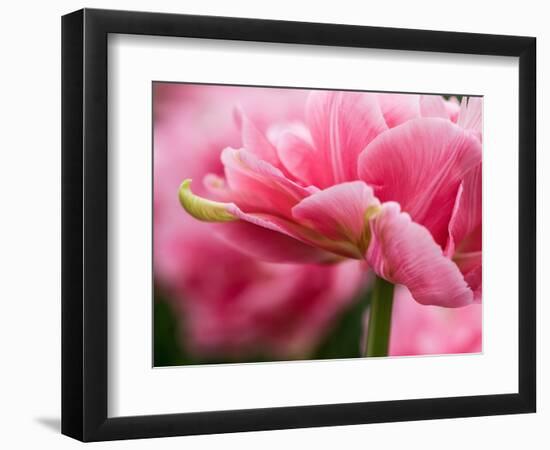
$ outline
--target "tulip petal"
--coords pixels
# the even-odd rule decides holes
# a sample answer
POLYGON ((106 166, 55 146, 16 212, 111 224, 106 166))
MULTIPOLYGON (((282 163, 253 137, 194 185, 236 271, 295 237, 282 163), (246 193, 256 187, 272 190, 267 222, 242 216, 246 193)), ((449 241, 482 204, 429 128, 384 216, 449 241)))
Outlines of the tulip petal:
POLYGON ((445 106, 445 102, 441 96, 437 95, 421 95, 419 100, 420 104, 420 111, 422 117, 436 117, 448 119, 448 115, 447 110, 445 106))
POLYGON ((464 277, 466 281, 474 293, 474 303, 480 303, 482 298, 482 268, 481 264, 474 269, 465 274, 464 277))
POLYGON ((229 207, 230 213, 242 220, 257 226, 286 235, 295 239, 306 245, 331 253, 330 260, 334 260, 336 256, 348 258, 363 259, 363 254, 358 253, 356 245, 348 240, 333 240, 321 234, 316 230, 309 228, 304 225, 293 220, 288 220, 281 217, 267 214, 255 213, 245 213, 233 204, 229 207))
POLYGON ((420 110, 419 96, 412 94, 399 94, 390 93, 386 94, 378 94, 378 100, 385 120, 388 128, 392 128, 412 119, 421 117, 420 110))
POLYGON ((361 151, 379 134, 387 129, 385 121, 375 95, 355 92, 321 91, 314 91, 309 95, 306 107, 306 119, 318 156, 316 163, 328 171, 330 178, 319 180, 317 186, 322 188, 347 181, 357 180, 357 159, 361 151))
POLYGON ((226 181, 230 192, 231 200, 239 206, 244 212, 251 212, 266 213, 289 217, 291 209, 294 205, 314 191, 303 187, 286 178, 280 170, 268 163, 259 159, 251 153, 243 149, 239 150, 227 148, 222 152, 221 158, 225 168, 226 181))
POLYGON ((264 133, 259 130, 256 126, 241 109, 235 109, 235 116, 239 125, 240 125, 243 148, 252 153, 258 158, 267 162, 274 166, 278 166, 279 162, 275 148, 267 138, 264 133))
POLYGON ((361 181, 356 181, 336 185, 307 197, 292 209, 293 216, 299 223, 312 229, 331 240, 349 242, 356 247, 357 258, 362 258, 366 250, 370 236, 370 229, 368 225, 369 216, 380 208, 380 203, 374 196, 371 188, 361 181))
POLYGON ((204 176, 203 181, 203 186, 208 193, 212 194, 215 200, 223 202, 231 202, 231 191, 227 188, 226 183, 224 178, 212 173, 209 173, 204 176))
POLYGON ((234 248, 247 255, 262 261, 281 263, 322 263, 334 261, 338 258, 335 255, 304 243, 284 233, 274 230, 272 226, 270 228, 259 226, 253 223, 244 221, 238 221, 218 225, 216 230, 218 235, 228 244, 234 248))
POLYGON ((457 264, 469 286, 474 292, 477 301, 481 301, 482 275, 482 165, 480 164, 466 174, 460 190, 449 225, 449 235, 445 253, 457 264))
POLYGON ((431 118, 423 118, 409 121, 380 135, 368 145, 359 158, 359 177, 373 188, 376 196, 381 202, 392 201, 398 202, 403 210, 410 214, 414 221, 423 225, 429 229, 437 242, 443 247, 446 243, 448 232, 447 228, 453 209, 461 180, 470 169, 481 162, 481 144, 477 139, 447 119, 431 118))
POLYGON ((228 208, 231 214, 241 220, 237 225, 230 227, 220 226, 220 233, 226 236, 227 241, 234 240, 235 245, 243 251, 264 260, 272 262, 291 262, 295 263, 308 262, 334 262, 342 257, 357 258, 356 249, 347 242, 341 242, 333 241, 295 222, 280 217, 267 214, 251 213, 245 213, 232 203, 228 208))
POLYGON ((393 128, 405 122, 422 117, 436 117, 450 119, 452 113, 446 101, 439 95, 393 94, 378 94, 378 100, 386 123, 389 128, 393 128))
POLYGON ((312 185, 323 186, 328 183, 326 175, 323 171, 317 160, 318 156, 312 145, 303 138, 291 132, 288 132, 281 135, 278 140, 277 146, 278 156, 282 164, 291 175, 306 185, 312 185))
POLYGON ((452 257, 455 252, 474 252, 481 251, 482 217, 482 165, 480 163, 466 174, 462 183, 449 224, 449 236, 446 250, 446 254, 452 257))
POLYGON ((368 263, 378 275, 393 283, 403 285, 407 287, 416 301, 422 304, 450 307, 459 307, 473 303, 473 294, 455 263, 445 256, 426 228, 412 221, 409 215, 400 211, 399 205, 393 202, 389 202, 382 205, 382 211, 373 217, 370 222, 371 226, 372 238, 366 257, 368 263))
POLYGON ((482 123, 483 97, 463 97, 461 102, 459 116, 458 114, 457 124, 467 130, 471 130, 480 140, 482 133, 482 123))

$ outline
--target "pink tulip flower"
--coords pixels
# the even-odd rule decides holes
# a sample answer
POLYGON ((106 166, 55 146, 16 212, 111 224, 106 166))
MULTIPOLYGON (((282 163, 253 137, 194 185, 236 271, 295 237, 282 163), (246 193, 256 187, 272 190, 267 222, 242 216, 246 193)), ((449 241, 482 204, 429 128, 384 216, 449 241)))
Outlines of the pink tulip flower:
MULTIPOLYGON (((182 210, 177 197, 178 187, 183 177, 203 178, 208 173, 223 174, 223 167, 220 161, 220 152, 224 145, 241 145, 241 135, 233 116, 235 103, 252 112, 262 126, 279 116, 294 121, 302 109, 305 95, 302 91, 168 84, 158 84, 155 97, 154 160, 154 268, 156 284, 167 294, 181 322, 182 343, 187 350, 202 357, 242 358, 262 355, 283 358, 307 357, 330 330, 334 322, 349 304, 364 281, 365 271, 357 260, 339 265, 320 265, 272 264, 256 260, 229 246, 211 231, 216 225, 196 221, 182 210)), ((199 185, 198 192, 206 194, 206 190, 199 185)))
POLYGON ((423 304, 458 308, 481 300, 481 98, 464 99, 457 114, 456 106, 438 96, 399 95, 328 91, 312 91, 308 96, 302 119, 291 123, 275 123, 264 132, 255 122, 254 115, 238 114, 242 137, 242 147, 223 149, 221 160, 224 166, 224 177, 209 175, 204 180, 210 199, 192 194, 189 179, 183 182, 179 191, 181 204, 194 218, 219 223, 217 229, 227 242, 253 257, 274 262, 326 263, 350 259, 365 260, 377 275, 392 283, 406 286, 416 301, 423 304))

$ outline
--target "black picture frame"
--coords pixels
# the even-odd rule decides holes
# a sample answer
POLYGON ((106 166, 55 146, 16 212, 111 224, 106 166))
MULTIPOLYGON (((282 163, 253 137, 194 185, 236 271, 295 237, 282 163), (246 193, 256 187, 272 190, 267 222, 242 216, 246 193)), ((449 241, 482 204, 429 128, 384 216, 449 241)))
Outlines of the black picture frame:
POLYGON ((415 30, 251 19, 84 9, 62 17, 62 433, 83 441, 93 441, 354 424, 536 412, 536 84, 536 38, 528 37, 415 30), (107 170, 107 38, 109 33, 168 36, 350 47, 511 56, 519 57, 519 289, 517 293, 519 308, 519 392, 505 394, 287 407, 109 418, 107 414, 108 385, 107 330, 107 236, 108 193, 107 170))

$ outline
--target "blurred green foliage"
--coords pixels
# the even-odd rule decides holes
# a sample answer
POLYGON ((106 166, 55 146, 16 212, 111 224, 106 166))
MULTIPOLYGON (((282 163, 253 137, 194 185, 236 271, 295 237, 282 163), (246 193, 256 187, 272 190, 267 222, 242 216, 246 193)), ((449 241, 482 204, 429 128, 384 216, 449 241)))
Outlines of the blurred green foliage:
POLYGON ((312 359, 326 359, 362 357, 360 348, 363 330, 363 316, 370 302, 370 292, 366 291, 362 291, 356 297, 349 308, 343 312, 333 328, 320 344, 312 359))
POLYGON ((167 302, 160 295, 155 295, 154 308, 154 366, 165 366, 189 364, 191 362, 186 359, 178 343, 178 324, 176 318, 167 302))

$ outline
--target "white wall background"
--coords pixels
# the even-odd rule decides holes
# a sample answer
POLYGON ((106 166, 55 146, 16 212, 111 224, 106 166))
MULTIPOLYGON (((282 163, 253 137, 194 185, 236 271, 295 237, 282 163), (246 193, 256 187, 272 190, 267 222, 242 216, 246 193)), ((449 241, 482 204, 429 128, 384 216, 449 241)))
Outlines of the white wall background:
MULTIPOLYGON (((0 223, 0 296, 2 307, 0 315, 0 338, 2 365, 0 373, 0 443, 3 448, 74 448, 81 444, 59 434, 60 394, 60 15, 82 7, 149 10, 169 12, 282 19, 536 36, 538 40, 538 67, 539 231, 549 226, 549 206, 542 203, 549 195, 550 184, 542 179, 550 169, 550 158, 542 150, 545 142, 550 141, 550 131, 545 126, 544 107, 550 106, 550 95, 546 88, 550 80, 550 30, 543 2, 533 0, 488 2, 464 0, 459 2, 394 0, 387 2, 340 0, 336 2, 217 0, 186 2, 127 0, 98 1, 89 0, 85 3, 72 1, 42 2, 5 2, 0 19, 1 46, 0 95, 0 145, 2 161, 0 168, 2 219, 0 223)), ((208 449, 297 448, 302 446, 331 449, 337 447, 432 449, 522 448, 542 449, 550 446, 550 389, 547 382, 550 372, 550 326, 543 326, 550 318, 550 307, 542 300, 550 287, 547 280, 539 282, 539 412, 535 415, 510 416, 264 432, 105 443, 95 444, 94 448, 186 448, 208 449)), ((549 237, 539 233, 539 279, 548 270, 549 237)))

